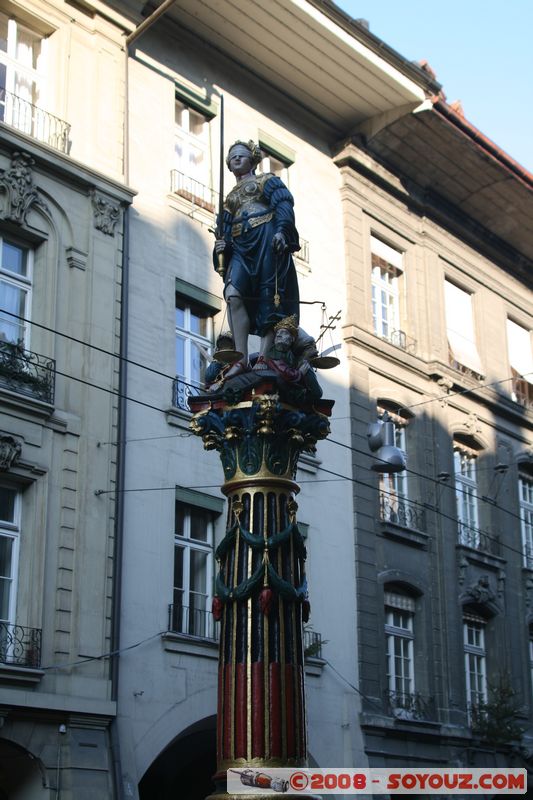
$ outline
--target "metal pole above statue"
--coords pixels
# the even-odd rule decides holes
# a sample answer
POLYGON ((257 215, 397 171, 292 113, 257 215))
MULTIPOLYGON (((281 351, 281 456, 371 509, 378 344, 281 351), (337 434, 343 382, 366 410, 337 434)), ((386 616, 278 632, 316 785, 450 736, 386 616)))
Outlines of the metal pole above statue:
POLYGON ((261 155, 255 142, 237 142, 230 147, 226 162, 236 178, 236 186, 229 192, 217 220, 214 266, 223 278, 231 330, 220 335, 214 357, 207 370, 205 393, 189 398, 192 431, 202 437, 205 448, 218 450, 225 478, 221 489, 228 499, 227 531, 215 554, 219 565, 212 614, 221 622, 218 691, 216 790, 212 798, 226 798, 226 770, 240 769, 244 783, 260 785, 269 767, 307 767, 307 751, 304 679, 303 627, 310 610, 305 569, 306 550, 297 522, 297 463, 301 452, 314 452, 317 441, 328 436, 332 401, 322 399, 322 391, 310 362, 317 356, 315 341, 299 327, 299 294, 292 253, 299 249, 292 195, 277 175, 254 173, 261 155), (248 349, 249 333, 261 337, 260 353, 250 356, 248 349))

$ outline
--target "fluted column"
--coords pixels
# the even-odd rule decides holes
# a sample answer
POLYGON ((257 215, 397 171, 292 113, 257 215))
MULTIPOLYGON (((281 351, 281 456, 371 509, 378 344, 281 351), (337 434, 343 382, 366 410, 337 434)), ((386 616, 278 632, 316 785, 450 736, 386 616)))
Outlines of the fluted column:
POLYGON ((191 399, 190 405, 195 414, 191 424, 193 431, 202 437, 206 448, 219 450, 225 479, 221 489, 228 499, 227 532, 216 553, 219 565, 213 610, 221 625, 218 686, 217 757, 216 796, 228 798, 225 789, 226 770, 232 768, 302 767, 307 765, 303 643, 303 622, 307 621, 309 610, 305 572, 305 546, 298 527, 296 495, 299 490, 295 480, 298 457, 302 451, 314 449, 315 442, 329 433, 328 415, 332 404, 325 400, 303 410, 280 402, 278 396, 267 386, 257 388, 234 405, 224 401, 206 402, 205 398, 191 399))

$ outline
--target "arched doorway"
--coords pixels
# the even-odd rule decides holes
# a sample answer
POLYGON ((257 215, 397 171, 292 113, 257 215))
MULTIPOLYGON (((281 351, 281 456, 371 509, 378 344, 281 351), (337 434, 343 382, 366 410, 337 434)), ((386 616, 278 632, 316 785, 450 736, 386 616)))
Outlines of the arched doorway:
POLYGON ((174 800, 178 797, 188 800, 204 800, 215 789, 211 779, 216 770, 216 717, 213 716, 200 721, 181 733, 155 760, 147 770, 139 784, 139 800, 174 800))
POLYGON ((28 751, 12 741, 0 738, 0 800, 50 800, 50 790, 47 784, 44 768, 40 761, 28 751))

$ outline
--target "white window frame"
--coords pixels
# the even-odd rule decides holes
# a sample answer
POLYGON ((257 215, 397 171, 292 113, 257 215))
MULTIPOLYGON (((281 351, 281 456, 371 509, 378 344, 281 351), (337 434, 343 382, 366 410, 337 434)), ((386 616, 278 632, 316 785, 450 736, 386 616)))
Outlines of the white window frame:
POLYGON ((174 549, 183 548, 183 587, 177 587, 175 573, 173 580, 173 626, 176 632, 201 638, 214 639, 214 623, 211 613, 213 578, 214 514, 208 510, 177 501, 176 505, 180 505, 183 511, 184 523, 183 537, 175 531, 174 540, 174 549), (195 592, 191 591, 190 560, 190 555, 193 551, 204 555, 206 560, 205 592, 195 592), (191 535, 191 518, 196 511, 206 515, 207 521, 206 541, 193 539, 191 535), (198 617, 191 617, 191 609, 196 608, 191 602, 192 595, 202 596, 205 609, 197 609, 201 612, 198 617), (186 602, 176 603, 176 592, 182 592, 186 602), (188 611, 180 613, 177 606, 188 611))
MULTIPOLYGON (((380 488, 384 493, 386 498, 390 503, 408 501, 408 476, 405 470, 400 473, 380 473, 380 488)), ((395 438, 394 445, 401 450, 407 461, 407 437, 406 432, 408 421, 402 419, 399 415, 392 412, 385 408, 378 407, 378 416, 380 420, 386 412, 394 425, 395 438)))
POLYGON ((212 188, 212 182, 210 156, 210 118, 178 97, 175 102, 174 149, 174 168, 191 181, 191 192, 193 196, 201 196, 201 191, 193 189, 196 182, 210 191, 212 188), (201 135, 197 135, 191 131, 191 113, 203 119, 201 135), (199 150, 202 154, 202 166, 193 166, 191 154, 199 150), (181 122, 177 123, 177 112, 179 108, 181 116, 181 122), (178 155, 178 142, 182 149, 182 155, 178 155))
POLYGON ((508 356, 511 374, 511 394, 512 400, 526 407, 533 407, 533 356, 531 344, 531 334, 528 329, 508 318, 507 323, 507 342, 508 356))
POLYGON ((519 472, 518 488, 519 494, 519 503, 523 552, 523 562, 525 567, 533 570, 533 476, 529 475, 524 472, 519 472))
POLYGON ((289 170, 291 163, 275 153, 265 146, 264 145, 260 145, 262 157, 260 164, 258 166, 258 171, 263 174, 271 173, 279 177, 287 187, 289 183, 289 170))
POLYGON ((486 663, 485 631, 486 623, 484 619, 469 615, 465 615, 463 622, 463 638, 467 707, 470 715, 472 707, 487 702, 488 695, 487 688, 486 663), (474 686, 472 679, 474 675, 474 686))
POLYGON ((477 458, 475 454, 459 444, 454 443, 454 474, 458 528, 458 543, 477 549, 480 545, 480 537, 477 493, 478 493, 476 462, 477 458))
POLYGON ((29 104, 41 108, 46 108, 46 82, 47 38, 41 35, 37 30, 17 21, 4 12, 0 12, 7 21, 8 25, 7 36, 7 52, 0 50, 0 62, 6 66, 6 74, 5 89, 15 100, 8 96, 4 101, 2 121, 39 139, 39 131, 34 128, 39 119, 34 119, 25 104, 29 104), (20 30, 29 32, 29 33, 39 39, 41 48, 36 67, 30 67, 22 62, 17 57, 17 48, 20 30), (25 92, 21 92, 15 77, 17 73, 27 80, 34 88, 30 96, 25 92))
POLYGON ((0 520, 0 537, 8 539, 12 542, 11 563, 11 576, 0 576, 10 581, 10 586, 8 604, 8 613, 4 618, 0 618, 0 624, 3 623, 10 625, 14 625, 16 621, 19 560, 21 521, 21 492, 12 486, 0 485, 0 489, 8 490, 14 493, 13 520, 0 520))
POLYGON ((400 278, 403 273, 403 254, 371 234, 371 284, 372 324, 374 334, 394 343, 394 335, 400 331, 400 278))
POLYGON ((385 619, 386 652, 387 662, 387 683, 389 693, 396 698, 400 698, 400 704, 404 703, 408 709, 415 692, 414 655, 414 602, 411 598, 400 596, 396 600, 396 596, 386 592, 385 619), (400 658, 401 669, 397 670, 396 658, 400 658), (401 608, 399 604, 408 605, 410 608, 401 608), (400 653, 396 653, 399 646, 400 653))
POLYGON ((193 366, 195 355, 203 360, 202 349, 211 355, 213 348, 213 312, 208 308, 176 292, 176 309, 180 301, 184 315, 184 326, 175 325, 176 350, 176 368, 178 355, 177 346, 177 340, 181 338, 184 342, 184 365, 183 374, 176 369, 176 378, 184 382, 184 392, 188 395, 187 384, 197 388, 203 388, 203 381, 193 377, 193 366), (207 333, 206 337, 191 330, 191 317, 196 309, 201 310, 205 315, 207 333))
POLYGON ((450 363, 454 368, 476 377, 482 377, 484 372, 477 348, 474 319, 474 311, 472 303, 473 293, 461 288, 446 277, 444 283, 446 323, 447 333, 450 355, 450 363))
MULTIPOLYGON (((23 315, 26 321, 22 320, 17 321, 17 317, 11 317, 7 315, 3 317, 0 310, 0 319, 4 324, 23 327, 24 334, 21 338, 24 349, 29 349, 30 341, 30 327, 32 296, 33 266, 34 260, 34 253, 31 248, 8 236, 4 236, 0 235, 0 281, 14 287, 25 293, 24 311, 23 315), (25 276, 14 273, 3 267, 3 249, 4 241, 26 252, 27 273, 25 276)), ((17 340, 9 339, 4 336, 0 330, 0 342, 5 341, 17 344, 17 340)))

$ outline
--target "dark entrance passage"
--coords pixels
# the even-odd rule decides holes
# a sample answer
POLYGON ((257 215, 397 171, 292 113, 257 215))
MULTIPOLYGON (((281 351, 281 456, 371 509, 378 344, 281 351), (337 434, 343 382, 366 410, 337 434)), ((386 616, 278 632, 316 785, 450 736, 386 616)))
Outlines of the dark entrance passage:
POLYGON ((181 734, 159 755, 146 772, 139 784, 139 795, 141 800, 203 800, 215 790, 211 779, 216 770, 216 720, 214 716, 193 725, 181 734))

